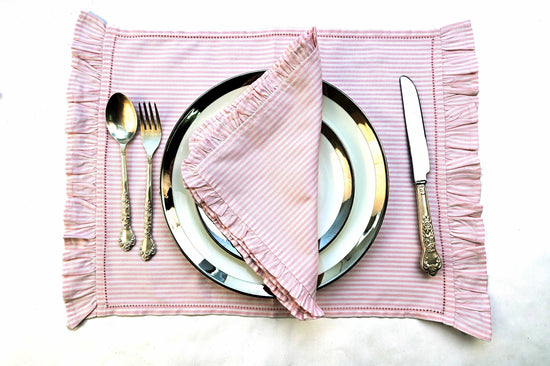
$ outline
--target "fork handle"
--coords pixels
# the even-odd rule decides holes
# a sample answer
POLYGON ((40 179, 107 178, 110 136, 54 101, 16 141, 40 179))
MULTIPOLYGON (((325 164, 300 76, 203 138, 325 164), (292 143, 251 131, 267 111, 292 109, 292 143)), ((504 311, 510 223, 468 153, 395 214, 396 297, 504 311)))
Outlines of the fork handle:
POLYGON ((131 227, 131 220, 130 203, 128 183, 127 167, 126 156, 126 146, 121 144, 120 152, 121 150, 122 180, 122 200, 121 204, 122 222, 122 227, 121 232, 119 238, 119 245, 124 251, 128 251, 136 244, 136 239, 131 227))
POLYGON ((148 156, 147 161, 147 183, 145 200, 144 221, 144 233, 143 240, 139 249, 139 253, 141 257, 144 261, 149 261, 156 252, 156 246, 152 236, 152 221, 153 217, 152 198, 152 158, 148 156))

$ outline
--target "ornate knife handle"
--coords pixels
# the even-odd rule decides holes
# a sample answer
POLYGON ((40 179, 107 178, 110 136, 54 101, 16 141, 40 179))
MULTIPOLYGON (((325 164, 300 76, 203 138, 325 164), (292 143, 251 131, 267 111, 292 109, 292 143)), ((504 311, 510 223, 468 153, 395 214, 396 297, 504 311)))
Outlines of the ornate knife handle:
POLYGON ((426 182, 416 183, 416 192, 420 238, 422 252, 421 257, 421 268, 432 276, 436 275, 438 271, 442 266, 442 261, 436 249, 435 237, 428 202, 426 190, 426 182))
POLYGON ((147 158, 147 183, 145 203, 144 218, 144 237, 141 245, 139 249, 139 253, 141 257, 144 261, 149 261, 156 252, 156 246, 152 237, 152 220, 153 216, 152 203, 152 158, 147 158))
POLYGON ((126 150, 124 144, 121 148, 122 176, 122 205, 121 209, 122 213, 122 227, 121 232, 119 238, 119 246, 125 251, 130 251, 137 241, 131 227, 131 221, 130 204, 128 184, 127 168, 126 157, 126 150))

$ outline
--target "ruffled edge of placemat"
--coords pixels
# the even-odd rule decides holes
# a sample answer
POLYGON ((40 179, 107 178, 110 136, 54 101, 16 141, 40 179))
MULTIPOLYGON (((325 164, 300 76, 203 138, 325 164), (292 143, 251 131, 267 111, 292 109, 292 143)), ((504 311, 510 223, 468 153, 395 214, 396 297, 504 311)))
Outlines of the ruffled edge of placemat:
POLYGON ((448 201, 448 222, 454 284, 454 315, 452 319, 445 319, 444 322, 466 333, 484 340, 490 340, 492 335, 491 326, 490 301, 487 290, 488 278, 486 267, 485 241, 483 220, 481 216, 483 208, 480 202, 481 192, 481 167, 478 155, 478 67, 472 28, 470 22, 463 22, 441 28, 441 42, 443 63, 443 90, 444 112, 446 123, 445 135, 446 187, 446 197, 448 201))
POLYGON ((66 188, 67 194, 64 218, 65 229, 64 233, 63 278, 63 296, 67 313, 67 327, 74 328, 87 318, 94 317, 97 308, 96 289, 96 188, 97 144, 98 125, 97 120, 100 93, 100 77, 103 59, 102 54, 103 42, 106 28, 104 23, 91 14, 81 12, 75 28, 72 49, 72 67, 67 90, 68 109, 65 130, 67 136, 66 157, 66 188))

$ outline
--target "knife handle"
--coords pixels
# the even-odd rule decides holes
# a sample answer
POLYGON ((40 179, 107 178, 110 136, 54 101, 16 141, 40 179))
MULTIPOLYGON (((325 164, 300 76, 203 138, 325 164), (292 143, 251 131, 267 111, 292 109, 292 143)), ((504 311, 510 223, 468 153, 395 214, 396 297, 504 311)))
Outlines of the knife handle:
POLYGON ((426 182, 416 182, 416 193, 418 213, 418 218, 420 238, 421 247, 422 251, 421 256, 421 268, 432 276, 435 276, 442 265, 441 259, 437 251, 432 221, 428 203, 426 188, 426 182))

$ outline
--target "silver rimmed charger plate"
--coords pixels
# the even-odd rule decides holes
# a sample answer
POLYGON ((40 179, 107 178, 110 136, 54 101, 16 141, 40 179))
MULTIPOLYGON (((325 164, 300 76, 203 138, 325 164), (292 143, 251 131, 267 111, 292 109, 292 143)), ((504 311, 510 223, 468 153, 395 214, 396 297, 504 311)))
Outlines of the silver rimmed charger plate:
MULTIPOLYGON (((320 253, 318 287, 323 287, 341 277, 359 261, 373 242, 381 226, 387 205, 388 189, 387 165, 381 144, 367 117, 351 99, 331 84, 323 81, 322 135, 320 145, 318 224, 320 253)), ((188 140, 193 131, 205 121, 228 105, 264 72, 258 71, 233 77, 217 85, 198 98, 183 114, 174 127, 167 141, 162 160, 160 176, 161 200, 166 221, 175 240, 188 260, 203 274, 218 284, 239 292, 255 296, 268 297, 273 296, 262 281, 242 259, 238 253, 196 205, 183 183, 180 166, 189 153, 188 140)))

